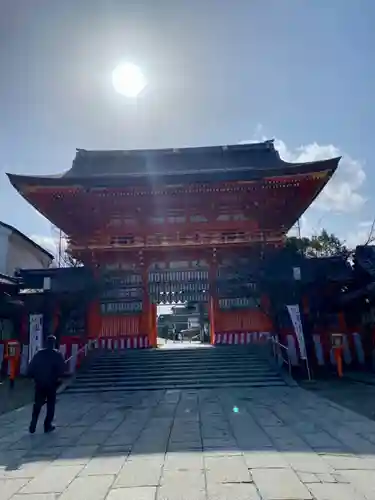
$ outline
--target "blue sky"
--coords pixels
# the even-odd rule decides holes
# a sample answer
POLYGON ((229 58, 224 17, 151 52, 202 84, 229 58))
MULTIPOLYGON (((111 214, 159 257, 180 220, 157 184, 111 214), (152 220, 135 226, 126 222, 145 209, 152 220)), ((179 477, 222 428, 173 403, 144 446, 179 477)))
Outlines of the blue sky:
POLYGON ((24 202, 8 183, 4 172, 40 174, 57 173, 69 168, 76 148, 111 149, 170 147, 235 143, 240 141, 275 137, 284 159, 311 160, 339 153, 344 155, 340 170, 322 196, 302 219, 302 231, 307 235, 325 226, 353 244, 364 239, 375 213, 373 156, 375 67, 371 47, 375 47, 375 2, 371 0, 344 1, 340 0, 210 0, 86 1, 14 0, 3 4, 0 22, 0 218, 46 244, 51 244, 51 224, 24 202), (114 92, 111 83, 111 71, 122 60, 129 60, 141 66, 149 82, 147 89, 135 105, 114 92))

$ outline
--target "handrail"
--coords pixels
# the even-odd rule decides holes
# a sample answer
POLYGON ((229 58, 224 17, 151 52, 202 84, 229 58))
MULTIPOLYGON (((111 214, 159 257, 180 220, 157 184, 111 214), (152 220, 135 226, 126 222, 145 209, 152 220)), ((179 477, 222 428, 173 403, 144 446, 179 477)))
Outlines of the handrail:
POLYGON ((84 346, 83 346, 74 354, 65 360, 64 362, 67 363, 72 359, 75 357, 76 357, 88 347, 94 343, 95 343, 99 340, 97 339, 89 339, 84 346))
POLYGON ((73 360, 77 360, 79 355, 87 349, 90 349, 92 345, 98 345, 99 338, 95 338, 97 339, 89 339, 81 348, 77 350, 77 352, 73 354, 63 362, 68 366, 69 373, 71 374, 75 372, 77 368, 76 363, 74 363, 74 367, 70 367, 68 364, 73 360))
POLYGON ((270 338, 271 343, 272 341, 273 353, 273 357, 276 358, 282 359, 283 363, 287 364, 288 366, 288 370, 290 377, 292 374, 292 367, 289 355, 289 351, 288 347, 279 342, 275 337, 271 335, 270 338), (286 360, 283 354, 283 350, 286 354, 286 360))

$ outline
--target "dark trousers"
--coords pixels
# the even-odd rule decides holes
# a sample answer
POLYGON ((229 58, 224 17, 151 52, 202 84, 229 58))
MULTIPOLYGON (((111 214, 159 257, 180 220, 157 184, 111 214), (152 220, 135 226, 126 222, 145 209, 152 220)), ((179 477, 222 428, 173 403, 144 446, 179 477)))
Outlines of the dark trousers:
POLYGON ((44 423, 44 429, 49 429, 51 426, 54 418, 56 401, 56 387, 43 387, 36 385, 35 390, 34 402, 32 414, 31 427, 36 427, 41 409, 45 403, 47 407, 46 415, 44 423))

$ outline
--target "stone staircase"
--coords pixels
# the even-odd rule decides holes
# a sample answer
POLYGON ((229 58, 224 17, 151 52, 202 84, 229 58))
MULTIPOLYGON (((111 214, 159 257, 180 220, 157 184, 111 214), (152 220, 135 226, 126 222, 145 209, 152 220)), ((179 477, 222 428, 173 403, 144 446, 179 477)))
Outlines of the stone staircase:
POLYGON ((284 386, 286 382, 276 367, 270 359, 266 348, 254 345, 237 347, 227 346, 215 347, 210 346, 144 350, 104 351, 98 352, 89 365, 78 373, 72 384, 67 387, 65 391, 69 393, 81 393, 171 389, 201 389, 227 387, 255 387, 284 386))

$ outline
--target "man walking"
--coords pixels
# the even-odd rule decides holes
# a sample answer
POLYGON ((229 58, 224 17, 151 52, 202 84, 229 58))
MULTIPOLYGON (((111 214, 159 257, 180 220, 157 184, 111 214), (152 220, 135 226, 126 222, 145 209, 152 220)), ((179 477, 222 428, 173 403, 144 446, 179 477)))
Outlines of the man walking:
POLYGON ((59 351, 55 349, 56 341, 56 337, 51 335, 47 339, 47 347, 38 351, 31 360, 28 370, 28 375, 34 379, 35 387, 35 392, 34 403, 31 422, 29 428, 31 434, 35 433, 39 415, 42 408, 45 403, 47 407, 46 415, 44 423, 44 433, 51 433, 55 428, 52 424, 54 418, 56 399, 56 395, 59 379, 63 376, 65 369, 65 365, 63 357, 59 351))

